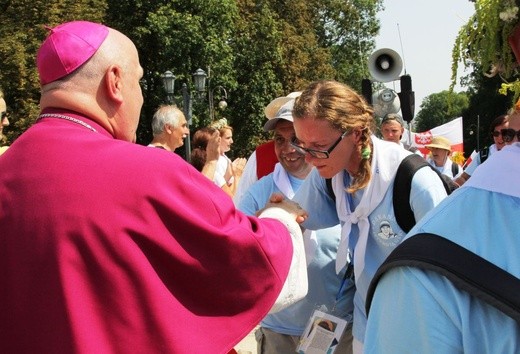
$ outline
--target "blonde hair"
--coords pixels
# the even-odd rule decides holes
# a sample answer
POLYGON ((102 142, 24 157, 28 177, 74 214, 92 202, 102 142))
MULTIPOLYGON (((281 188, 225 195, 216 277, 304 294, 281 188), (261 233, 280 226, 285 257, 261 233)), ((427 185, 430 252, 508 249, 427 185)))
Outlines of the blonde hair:
POLYGON ((222 118, 218 120, 211 123, 210 126, 210 127, 215 129, 219 131, 220 136, 222 137, 227 130, 233 131, 233 129, 228 123, 227 119, 226 118, 222 118))
MULTIPOLYGON (((361 156, 363 150, 371 149, 371 142, 370 137, 376 129, 376 125, 373 116, 373 110, 363 97, 346 84, 331 80, 327 81, 323 80, 311 83, 296 100, 293 110, 293 115, 294 119, 312 118, 319 120, 327 120, 332 128, 343 132, 355 129, 361 130, 360 143, 358 147, 358 152, 361 156)), ((353 178, 352 182, 346 192, 353 193, 367 186, 371 178, 371 158, 362 159, 357 173, 353 178)))

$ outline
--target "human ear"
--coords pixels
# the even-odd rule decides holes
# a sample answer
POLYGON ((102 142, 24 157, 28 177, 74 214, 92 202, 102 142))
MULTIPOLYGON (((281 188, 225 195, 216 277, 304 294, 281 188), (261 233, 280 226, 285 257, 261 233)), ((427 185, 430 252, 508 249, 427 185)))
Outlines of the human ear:
POLYGON ((123 95, 122 91, 123 87, 123 82, 122 75, 123 75, 121 67, 115 65, 111 65, 107 70, 105 74, 105 83, 108 97, 113 100, 119 103, 123 103, 123 95))

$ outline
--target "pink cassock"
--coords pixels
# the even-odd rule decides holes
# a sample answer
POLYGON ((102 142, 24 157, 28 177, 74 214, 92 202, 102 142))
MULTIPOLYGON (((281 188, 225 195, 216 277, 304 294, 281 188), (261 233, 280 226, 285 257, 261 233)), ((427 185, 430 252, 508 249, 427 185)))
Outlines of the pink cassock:
POLYGON ((16 140, 0 160, 0 353, 226 353, 253 329, 270 309, 283 285, 289 269, 293 249, 289 233, 281 223, 273 219, 248 217, 235 209, 231 199, 209 180, 173 153, 116 140, 99 125, 86 118, 60 111, 77 118, 94 128, 95 132, 75 122, 54 118, 41 119, 16 140))

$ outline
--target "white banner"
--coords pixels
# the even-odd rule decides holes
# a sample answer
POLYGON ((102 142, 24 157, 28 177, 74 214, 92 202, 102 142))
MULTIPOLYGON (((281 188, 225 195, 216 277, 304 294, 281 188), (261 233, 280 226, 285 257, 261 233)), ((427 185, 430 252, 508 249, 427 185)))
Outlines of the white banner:
POLYGON ((451 143, 452 152, 458 151, 463 153, 463 140, 462 117, 459 117, 449 122, 434 128, 425 132, 418 132, 420 133, 412 132, 410 133, 406 128, 401 141, 406 145, 418 148, 426 156, 430 151, 424 147, 431 143, 432 138, 435 136, 442 136, 448 139, 451 143))

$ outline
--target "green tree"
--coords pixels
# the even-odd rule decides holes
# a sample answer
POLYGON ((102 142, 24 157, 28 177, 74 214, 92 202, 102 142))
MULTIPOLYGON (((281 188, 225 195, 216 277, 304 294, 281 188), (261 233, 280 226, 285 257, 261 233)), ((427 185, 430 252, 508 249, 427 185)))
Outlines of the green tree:
POLYGON ((481 75, 492 77, 498 76, 503 80, 500 91, 505 94, 508 90, 514 93, 510 98, 517 99, 520 95, 520 81, 517 68, 520 57, 516 59, 511 45, 510 38, 516 46, 516 50, 520 51, 520 19, 519 14, 520 0, 468 0, 475 3, 475 13, 460 30, 453 47, 452 62, 452 79, 451 90, 456 85, 458 67, 461 62, 466 67, 475 64, 473 68, 478 68, 481 75))
POLYGON ((379 21, 376 16, 378 12, 383 10, 383 1, 375 0, 355 0, 351 1, 333 0, 318 0, 315 6, 319 9, 316 13, 315 30, 318 35, 320 46, 330 51, 331 64, 335 72, 335 79, 346 83, 361 92, 361 81, 369 76, 367 65, 368 58, 375 48, 374 40, 380 29, 379 21))
MULTIPOLYGON (((337 79, 359 89, 362 78, 367 77, 366 61, 374 46, 374 38, 378 30, 377 12, 381 7, 382 0, 355 0, 347 2, 338 0, 265 0, 261 1, 245 0, 122 0, 118 1, 96 0, 61 1, 15 0, 0 5, 2 22, 1 35, 4 40, 0 45, 0 59, 3 65, 0 77, 13 118, 11 141, 32 123, 38 112, 39 87, 34 60, 35 54, 46 34, 43 24, 53 26, 68 20, 81 19, 103 22, 129 36, 136 44, 144 71, 142 84, 145 101, 138 130, 138 143, 147 144, 151 138, 150 123, 153 113, 166 99, 161 76, 168 69, 176 75, 176 102, 182 107, 181 88, 184 83, 193 92, 192 73, 199 67, 211 73, 211 90, 221 85, 228 91, 228 108, 224 111, 215 110, 216 118, 226 117, 235 129, 234 155, 246 156, 259 143, 269 137, 262 129, 265 120, 263 109, 272 99, 303 88, 311 81, 319 79, 337 79)), ((193 111, 192 132, 209 123, 208 91, 200 94, 192 92, 193 111)))
POLYGON ((36 56, 37 50, 49 31, 44 26, 52 27, 65 21, 80 19, 96 21, 101 21, 104 17, 106 5, 104 0, 13 0, 0 3, 0 39, 0 60, 1 66, 0 81, 10 113, 11 126, 5 131, 10 144, 36 120, 39 110, 39 84, 36 66, 36 56))
POLYGON ((265 140, 266 136, 261 130, 265 120, 262 109, 272 99, 304 88, 309 82, 320 79, 334 79, 348 83, 355 88, 360 89, 362 79, 368 76, 366 65, 367 59, 374 46, 373 40, 379 28, 375 15, 382 1, 359 1, 349 2, 329 0, 295 0, 290 2, 277 0, 255 1, 242 0, 238 2, 240 10, 237 38, 233 41, 235 53, 240 53, 235 61, 240 97, 248 97, 242 104, 234 121, 239 122, 235 141, 241 156, 247 155, 261 141, 265 140))
MULTIPOLYGON (((143 85, 143 94, 145 98, 138 133, 138 142, 144 144, 151 140, 151 119, 158 106, 166 101, 161 75, 168 69, 177 76, 176 95, 180 95, 183 82, 192 91, 192 74, 196 69, 201 68, 211 74, 213 87, 221 85, 231 91, 237 86, 233 66, 233 55, 230 40, 234 35, 235 23, 238 13, 235 1, 227 0, 204 0, 192 1, 182 0, 168 1, 125 0, 110 3, 107 12, 107 23, 128 35, 135 43, 139 51, 141 63, 144 70, 143 85)), ((192 97, 193 109, 192 132, 202 126, 209 124, 208 95, 194 93, 192 97)), ((177 103, 182 107, 182 100, 177 97, 177 103)))
POLYGON ((507 95, 497 94, 503 82, 501 78, 497 76, 489 78, 481 74, 482 71, 477 67, 463 80, 463 84, 468 87, 467 93, 469 98, 469 108, 463 113, 464 150, 466 154, 470 154, 474 150, 488 146, 494 142, 489 133, 489 127, 493 119, 502 114, 506 114, 511 104, 512 98, 514 94, 510 91, 507 95))
POLYGON ((415 118, 415 123, 416 131, 420 132, 429 130, 437 126, 441 125, 461 116, 469 106, 469 100, 466 93, 454 93, 447 90, 432 94, 426 97, 421 105, 420 110, 415 118))

